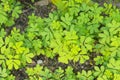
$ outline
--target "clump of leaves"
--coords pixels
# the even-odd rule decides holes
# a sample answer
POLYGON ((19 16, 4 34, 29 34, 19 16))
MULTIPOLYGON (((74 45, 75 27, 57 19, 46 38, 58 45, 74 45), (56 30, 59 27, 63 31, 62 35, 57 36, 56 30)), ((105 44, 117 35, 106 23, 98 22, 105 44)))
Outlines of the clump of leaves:
POLYGON ((17 19, 18 18, 20 13, 22 13, 21 9, 22 7, 20 3, 21 2, 19 2, 15 0, 1 0, 0 7, 0 18, 1 16, 0 21, 0 27, 4 25, 3 24, 6 26, 11 26, 15 23, 15 19, 17 19))
POLYGON ((93 73, 92 71, 86 71, 82 70, 81 74, 80 72, 78 72, 77 77, 79 80, 85 80, 89 79, 90 80, 94 80, 95 76, 94 78, 93 73))
POLYGON ((11 35, 7 36, 3 41, 3 38, 0 38, 1 39, 0 48, 1 49, 0 52, 0 59, 1 57, 0 62, 1 65, 5 67, 5 66, 9 67, 7 68, 10 69, 10 70, 14 68, 17 69, 21 67, 26 65, 26 63, 30 63, 33 61, 30 59, 34 57, 33 53, 30 53, 29 48, 24 47, 23 43, 24 37, 24 36, 19 33, 19 30, 15 29, 17 28, 14 28, 11 33, 11 35))
POLYGON ((69 66, 70 67, 67 67, 65 71, 61 68, 60 67, 53 72, 51 71, 47 68, 45 67, 46 68, 41 67, 43 66, 37 65, 33 68, 27 68, 26 72, 28 75, 30 80, 34 80, 32 79, 37 80, 37 79, 42 80, 48 80, 46 79, 55 80, 59 79, 62 80, 66 80, 71 79, 69 80, 73 79, 71 80, 76 80, 76 77, 74 73, 73 72, 73 68, 69 66))
POLYGON ((10 74, 10 71, 5 68, 0 67, 0 80, 14 80, 16 78, 14 76, 10 74))
MULTIPOLYGON (((33 14, 28 17, 29 19, 28 25, 25 31, 26 32, 20 33, 20 31, 14 28, 9 35, 6 35, 6 33, 3 28, 4 24, 6 26, 10 26, 14 24, 15 17, 16 18, 18 18, 20 13, 21 13, 21 8, 19 3, 14 0, 11 1, 9 0, 6 3, 6 0, 1 0, 0 7, 0 16, 2 19, 0 18, 0 65, 5 68, 8 68, 9 70, 22 68, 28 64, 26 63, 31 63, 34 56, 37 56, 41 54, 45 55, 45 56, 53 59, 57 54, 58 56, 58 61, 69 65, 69 61, 77 62, 82 63, 84 64, 86 60, 89 60, 91 55, 95 53, 97 57, 93 56, 95 63, 94 69, 90 71, 91 70, 88 71, 82 70, 82 72, 78 72, 77 75, 73 72, 74 70, 73 68, 69 66, 64 70, 61 68, 57 69, 53 72, 47 68, 43 68, 42 66, 37 65, 36 67, 32 68, 27 68, 26 72, 28 75, 30 80, 45 80, 50 79, 55 80, 59 79, 64 80, 77 80, 75 79, 83 80, 87 79, 92 80, 96 79, 101 80, 116 80, 120 75, 119 71, 120 69, 119 65, 120 57, 119 53, 120 49, 120 21, 119 17, 120 15, 120 11, 115 7, 113 7, 110 3, 109 5, 105 4, 104 3, 104 8, 95 3, 95 4, 91 6, 90 1, 91 0, 69 0, 71 1, 63 0, 52 0, 53 3, 57 6, 58 10, 57 10, 52 13, 50 13, 48 18, 43 18, 36 16, 33 14), (8 21, 9 19, 10 23, 8 21)), ((7 72, 3 70, 0 70, 3 74, 7 72)), ((5 76, 6 78, 6 74, 1 76, 5 76)))

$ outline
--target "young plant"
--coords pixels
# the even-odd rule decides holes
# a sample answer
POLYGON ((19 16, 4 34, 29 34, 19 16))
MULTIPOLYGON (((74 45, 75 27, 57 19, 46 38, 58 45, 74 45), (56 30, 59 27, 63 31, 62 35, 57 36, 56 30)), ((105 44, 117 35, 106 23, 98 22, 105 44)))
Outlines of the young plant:
POLYGON ((87 71, 89 72, 82 70, 81 74, 79 71, 77 74, 77 78, 80 80, 94 80, 95 76, 94 78, 93 73, 92 71, 87 71))
POLYGON ((15 23, 15 19, 16 19, 20 16, 18 15, 22 13, 21 9, 22 7, 20 3, 21 2, 19 2, 15 0, 1 0, 0 7, 0 18, 1 16, 0 21, 0 27, 4 25, 3 24, 6 26, 11 26, 15 23))
POLYGON ((0 80, 15 80, 15 77, 9 73, 11 72, 5 68, 0 67, 0 80))
POLYGON ((12 34, 5 38, 5 41, 3 41, 3 38, 0 38, 2 42, 0 44, 0 49, 1 49, 0 53, 1 61, 0 59, 0 64, 5 67, 6 65, 10 71, 11 70, 14 69, 12 68, 19 69, 21 67, 26 65, 26 63, 30 63, 33 61, 30 59, 34 57, 33 53, 30 53, 28 48, 24 47, 23 43, 24 37, 24 36, 19 33, 19 31, 14 28, 11 33, 12 34))

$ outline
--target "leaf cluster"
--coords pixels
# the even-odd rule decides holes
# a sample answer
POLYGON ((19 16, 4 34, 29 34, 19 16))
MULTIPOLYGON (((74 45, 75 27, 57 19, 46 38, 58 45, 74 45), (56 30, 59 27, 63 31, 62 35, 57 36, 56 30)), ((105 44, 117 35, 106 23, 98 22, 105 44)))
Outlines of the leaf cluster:
POLYGON ((19 4, 21 3, 15 0, 1 0, 0 3, 0 28, 3 27, 9 26, 8 27, 13 25, 14 23, 15 25, 15 20, 18 18, 20 13, 22 13, 22 9, 21 11, 22 7, 21 4, 19 4))
POLYGON ((102 7, 95 3, 92 5, 93 3, 89 0, 52 0, 53 4, 55 4, 58 9, 49 14, 49 17, 45 18, 42 18, 37 16, 33 13, 34 14, 28 16, 29 21, 27 27, 23 33, 21 33, 19 29, 14 28, 12 29, 10 34, 6 35, 6 31, 4 30, 4 26, 10 26, 14 24, 15 19, 19 17, 19 15, 21 12, 21 7, 19 2, 14 0, 1 0, 0 7, 0 62, 0 79, 3 80, 8 78, 9 76, 9 80, 14 80, 14 77, 10 72, 15 69, 19 69, 25 67, 26 67, 26 69, 26 73, 28 74, 30 80, 95 80, 93 79, 102 80, 115 80, 119 79, 120 73, 120 62, 119 64, 120 58, 120 23, 120 10, 110 4, 106 4, 102 7), (27 67, 27 64, 32 62, 33 57, 41 55, 41 54, 47 57, 52 59, 56 56, 58 56, 58 62, 69 64, 69 61, 73 61, 74 63, 79 62, 79 64, 84 64, 87 60, 94 60, 95 63, 90 64, 93 65, 94 69, 86 71, 84 70, 75 73, 73 68, 69 66, 64 70, 61 68, 56 69, 54 72, 45 67, 39 66, 41 65, 36 65, 36 67, 30 68, 27 67), (96 54, 96 57, 92 57, 94 59, 91 59, 91 56, 93 55, 96 54))

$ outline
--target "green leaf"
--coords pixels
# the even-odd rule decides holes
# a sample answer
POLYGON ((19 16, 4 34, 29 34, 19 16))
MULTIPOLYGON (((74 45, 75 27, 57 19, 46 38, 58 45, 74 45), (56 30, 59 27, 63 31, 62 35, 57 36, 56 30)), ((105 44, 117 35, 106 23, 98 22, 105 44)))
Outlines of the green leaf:
POLYGON ((100 68, 96 66, 93 68, 95 69, 94 76, 98 76, 99 77, 103 76, 104 70, 105 70, 104 66, 101 66, 100 68))
POLYGON ((52 28, 58 30, 56 29, 60 29, 61 26, 59 21, 55 21, 55 19, 51 24, 51 26, 52 28))
POLYGON ((7 57, 10 58, 6 60, 6 65, 7 65, 9 70, 12 70, 13 68, 18 69, 20 67, 21 63, 19 59, 19 56, 17 55, 14 56, 10 55, 7 57))
POLYGON ((12 46, 14 50, 15 49, 17 54, 22 53, 26 50, 25 49, 24 47, 20 47, 24 44, 23 43, 21 40, 20 42, 16 42, 14 46, 12 46))
POLYGON ((98 57, 94 58, 95 64, 98 65, 103 63, 104 62, 103 57, 104 56, 96 56, 98 57))
POLYGON ((32 59, 30 59, 34 57, 35 56, 31 53, 30 53, 26 55, 25 54, 27 62, 30 63, 32 62, 32 59))
POLYGON ((0 47, 4 44, 3 39, 4 38, 0 37, 0 47))
POLYGON ((93 73, 90 71, 87 72, 87 71, 82 70, 82 73, 78 72, 77 74, 77 78, 80 80, 88 80, 86 79, 93 80, 94 78, 93 73))
POLYGON ((36 53, 39 55, 40 54, 41 46, 42 48, 42 43, 40 39, 36 39, 38 40, 33 40, 32 43, 36 53))
POLYGON ((59 79, 63 79, 61 78, 65 75, 64 74, 63 75, 64 71, 60 66, 58 69, 57 68, 53 74, 53 78, 57 80, 59 79))
POLYGON ((107 66, 109 69, 111 71, 115 73, 119 72, 120 68, 120 63, 119 62, 120 60, 116 60, 113 58, 112 57, 109 61, 109 64, 108 62, 107 66))
POLYGON ((89 57, 88 55, 81 55, 80 59, 80 63, 83 63, 90 58, 89 57))
POLYGON ((67 56, 62 56, 58 58, 59 62, 64 62, 62 63, 68 64, 68 60, 67 56))
POLYGON ((8 19, 7 20, 7 15, 3 10, 0 4, 0 25, 1 25, 7 21, 8 19))
POLYGON ((106 30, 104 30, 103 33, 100 33, 99 36, 101 38, 99 42, 102 44, 104 44, 108 43, 109 45, 110 41, 110 35, 108 31, 106 30))
POLYGON ((71 22, 73 19, 73 17, 68 14, 70 13, 66 13, 65 16, 62 16, 61 19, 65 24, 69 26, 70 24, 71 26, 71 22))
POLYGON ((6 68, 3 68, 3 70, 0 66, 0 78, 4 78, 4 80, 6 76, 7 78, 8 74, 6 68))
POLYGON ((54 5, 57 6, 58 9, 62 11, 66 9, 67 5, 68 4, 61 0, 51 0, 54 5))
POLYGON ((8 19, 5 24, 5 25, 9 27, 10 26, 14 25, 15 23, 14 18, 8 18, 8 19))
POLYGON ((44 71, 42 71, 40 75, 41 75, 43 80, 46 80, 52 78, 52 74, 49 69, 45 68, 44 71))
POLYGON ((14 64, 13 65, 15 69, 19 69, 20 63, 21 65, 20 60, 14 60, 14 64))
POLYGON ((11 60, 7 60, 6 63, 8 65, 8 69, 11 70, 13 67, 13 61, 11 60))
POLYGON ((75 75, 73 72, 73 68, 69 66, 65 69, 65 72, 66 76, 64 80, 69 80, 67 79, 72 80, 76 80, 75 75))
POLYGON ((111 44, 109 45, 116 47, 120 46, 120 41, 119 43, 120 38, 119 38, 116 36, 115 36, 111 38, 111 44))
POLYGON ((112 80, 119 80, 120 78, 120 74, 114 74, 114 79, 112 80))
POLYGON ((1 29, 0 32, 0 37, 5 37, 6 33, 4 29, 1 29))
POLYGON ((21 5, 19 3, 15 4, 18 6, 15 7, 14 8, 12 12, 12 17, 17 18, 18 18, 20 13, 22 13, 21 8, 22 7, 17 5, 21 5))

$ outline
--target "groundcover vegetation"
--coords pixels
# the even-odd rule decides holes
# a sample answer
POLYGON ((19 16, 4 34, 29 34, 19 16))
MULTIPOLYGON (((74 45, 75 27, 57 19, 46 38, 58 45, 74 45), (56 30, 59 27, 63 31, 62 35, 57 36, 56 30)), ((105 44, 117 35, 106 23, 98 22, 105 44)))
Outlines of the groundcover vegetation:
MULTIPOLYGON (((101 7, 98 3, 88 0, 52 0, 45 4, 45 1, 37 2, 37 0, 22 0, 16 1, 18 0, 0 0, 0 80, 120 80, 120 10, 111 4, 104 3, 101 7), (49 7, 49 12, 48 10, 49 15, 45 16, 38 16, 39 11, 37 15, 35 10, 39 8, 42 9, 41 6, 45 6, 49 7), (20 23, 20 16, 27 13, 24 13, 28 11, 30 14, 27 15, 26 22, 23 18, 22 21, 26 23, 22 26, 18 26, 23 22, 20 23)), ((25 18, 24 16, 21 17, 25 18)))

